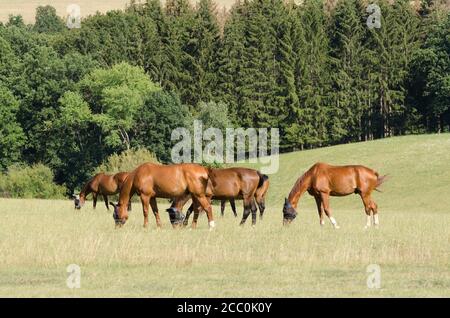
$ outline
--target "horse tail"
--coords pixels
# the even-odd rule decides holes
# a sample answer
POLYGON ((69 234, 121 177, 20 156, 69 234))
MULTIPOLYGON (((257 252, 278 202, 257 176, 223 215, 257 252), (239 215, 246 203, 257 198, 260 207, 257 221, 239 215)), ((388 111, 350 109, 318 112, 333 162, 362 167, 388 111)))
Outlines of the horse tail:
POLYGON ((379 192, 382 192, 379 188, 384 182, 388 180, 388 175, 380 176, 377 171, 375 174, 377 178, 377 180, 375 190, 379 192))
POLYGON ((257 188, 259 188, 263 186, 263 184, 270 178, 267 175, 263 174, 261 174, 258 170, 259 182, 257 188))

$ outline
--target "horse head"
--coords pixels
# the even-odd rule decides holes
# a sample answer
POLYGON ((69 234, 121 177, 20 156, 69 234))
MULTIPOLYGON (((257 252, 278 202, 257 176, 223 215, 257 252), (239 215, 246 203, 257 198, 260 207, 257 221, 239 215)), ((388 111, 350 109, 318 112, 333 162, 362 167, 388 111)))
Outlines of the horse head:
POLYGON ((110 202, 110 204, 113 208, 113 216, 116 226, 116 227, 120 227, 124 225, 126 221, 127 217, 123 218, 120 217, 120 203, 117 204, 117 205, 112 202, 110 202))
POLYGON ((74 194, 73 193, 72 197, 74 201, 74 205, 75 209, 79 210, 79 208, 80 210, 82 206, 81 204, 80 195, 74 194))
POLYGON ((171 207, 166 210, 169 214, 170 221, 172 225, 173 226, 175 227, 183 223, 185 216, 182 212, 173 207, 171 207))
POLYGON ((285 202, 283 208, 283 224, 286 225, 290 224, 296 217, 297 216, 297 212, 296 211, 287 198, 285 198, 285 202))

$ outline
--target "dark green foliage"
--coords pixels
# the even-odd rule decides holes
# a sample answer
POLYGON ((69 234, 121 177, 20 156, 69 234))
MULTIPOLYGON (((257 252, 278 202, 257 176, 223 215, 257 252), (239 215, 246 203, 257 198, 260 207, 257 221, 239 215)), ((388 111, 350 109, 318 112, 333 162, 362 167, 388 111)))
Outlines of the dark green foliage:
POLYGON ((430 28, 428 36, 422 48, 414 53, 411 70, 410 100, 412 106, 421 116, 421 122, 426 130, 437 131, 450 131, 450 25, 450 13, 446 18, 438 24, 430 28))
POLYGON ((19 103, 9 90, 1 86, 0 87, 0 173, 4 171, 9 166, 20 161, 21 159, 21 149, 25 142, 25 136, 22 129, 17 120, 16 114, 19 109, 19 103))
POLYGON ((38 164, 29 167, 15 166, 11 166, 6 173, 2 174, 0 173, 0 197, 25 198, 59 199, 64 197, 66 190, 64 186, 56 185, 54 182, 54 178, 52 170, 48 167, 42 164, 38 164))
POLYGON ((135 123, 132 134, 133 139, 132 144, 135 147, 144 147, 151 150, 159 160, 166 163, 171 161, 171 155, 170 150, 174 143, 171 140, 171 134, 173 129, 180 127, 187 127, 191 125, 191 119, 189 111, 187 107, 181 104, 179 97, 175 93, 171 93, 162 91, 157 91, 149 94, 146 98, 141 112, 139 117, 135 123))
POLYGON ((57 16, 55 8, 49 5, 45 6, 39 6, 36 10, 36 15, 34 27, 34 31, 41 33, 48 33, 61 32, 65 27, 63 20, 58 16, 57 16))
POLYGON ((220 20, 213 0, 201 0, 194 8, 188 0, 168 0, 163 7, 158 0, 148 0, 144 3, 132 1, 124 11, 116 10, 83 18, 80 29, 68 29, 51 6, 38 7, 35 25, 25 25, 21 16, 11 16, 8 22, 0 25, 0 170, 4 171, 14 163, 32 165, 41 162, 54 171, 56 183, 67 185, 69 193, 85 181, 108 158, 124 151, 145 148, 163 162, 170 162, 172 129, 179 127, 192 127, 193 118, 202 120, 205 127, 279 128, 282 151, 379 138, 402 134, 450 131, 450 16, 442 8, 441 1, 422 0, 419 8, 413 8, 408 0, 375 1, 381 8, 381 28, 368 29, 367 0, 338 0, 335 6, 326 6, 322 0, 310 0, 298 5, 280 0, 241 0, 228 13, 225 21, 220 20))

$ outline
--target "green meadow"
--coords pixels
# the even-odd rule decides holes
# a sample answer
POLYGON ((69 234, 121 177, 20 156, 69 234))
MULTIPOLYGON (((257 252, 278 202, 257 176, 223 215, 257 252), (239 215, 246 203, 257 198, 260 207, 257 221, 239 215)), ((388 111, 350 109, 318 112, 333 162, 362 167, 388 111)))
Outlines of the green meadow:
MULTIPOLYGON (((200 215, 198 230, 172 230, 166 211, 167 201, 161 200, 159 204, 164 227, 158 231, 152 214, 149 228, 144 229, 141 205, 135 202, 128 223, 121 229, 115 230, 112 215, 101 202, 94 211, 90 200, 81 211, 74 210, 72 201, 0 199, 0 297, 284 297, 450 297, 450 134, 399 137, 279 155, 279 171, 271 176, 265 219, 252 228, 249 219, 244 227, 238 227, 240 217, 235 220, 228 205, 224 218, 220 217, 220 209, 215 205, 216 229, 209 232, 205 215, 200 215), (334 230, 329 222, 320 227, 314 200, 307 194, 300 200, 297 219, 288 227, 282 227, 282 203, 297 178, 316 161, 338 164, 363 164, 391 177, 373 196, 379 207, 380 227, 364 230, 365 216, 362 203, 358 195, 331 199, 332 213, 342 227, 334 230), (70 289, 66 284, 69 274, 66 267, 71 264, 79 265, 81 270, 81 288, 70 289), (369 289, 367 267, 376 263, 380 268, 380 288, 369 289)), ((236 204, 242 216, 242 202, 236 204)))

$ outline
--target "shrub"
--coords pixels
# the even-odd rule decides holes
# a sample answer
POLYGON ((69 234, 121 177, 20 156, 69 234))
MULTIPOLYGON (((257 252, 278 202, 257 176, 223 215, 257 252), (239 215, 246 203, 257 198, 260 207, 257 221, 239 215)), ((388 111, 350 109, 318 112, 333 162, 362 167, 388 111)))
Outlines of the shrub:
POLYGON ((21 198, 37 198, 48 199, 63 198, 66 191, 65 186, 56 185, 54 182, 54 174, 50 168, 42 164, 38 164, 31 166, 13 166, 9 167, 7 173, 0 175, 0 196, 4 197, 21 198))
POLYGON ((103 172, 109 174, 113 174, 124 171, 127 172, 131 172, 140 165, 146 162, 152 162, 157 163, 158 161, 153 153, 143 147, 138 149, 132 149, 124 151, 119 154, 114 154, 110 156, 96 169, 95 173, 103 172))

